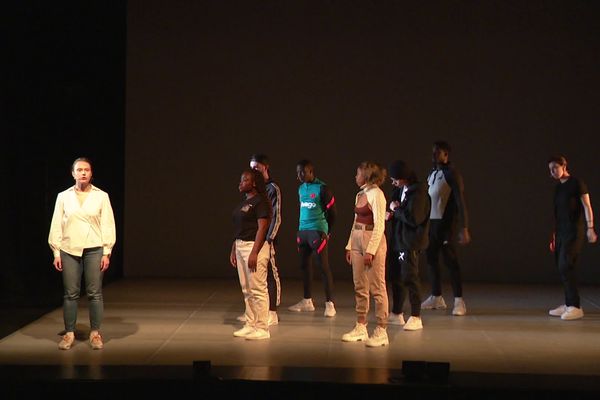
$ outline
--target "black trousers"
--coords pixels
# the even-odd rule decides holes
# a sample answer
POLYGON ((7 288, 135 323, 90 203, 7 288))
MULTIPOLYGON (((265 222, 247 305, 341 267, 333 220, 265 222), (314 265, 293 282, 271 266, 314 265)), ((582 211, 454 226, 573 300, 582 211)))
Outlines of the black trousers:
POLYGON ((269 298, 269 311, 277 311, 278 307, 280 303, 281 293, 281 287, 279 275, 278 264, 276 261, 276 243, 272 241, 271 246, 269 262, 267 269, 267 282, 269 298))
POLYGON ((558 237, 557 235, 555 245, 555 259, 564 288, 565 296, 565 305, 580 308, 580 298, 577 287, 577 281, 575 267, 582 247, 573 240, 558 237))
POLYGON ((317 265, 321 271, 325 291, 326 301, 333 301, 333 279, 328 260, 328 240, 327 236, 324 232, 312 230, 297 231, 297 243, 301 267, 303 272, 304 298, 312 298, 312 282, 313 278, 312 263, 313 254, 317 265))
POLYGON ((392 313, 397 314, 402 313, 404 303, 406 295, 406 291, 408 291, 408 296, 411 307, 411 316, 420 316, 421 306, 420 284, 419 273, 419 261, 420 251, 410 250, 401 252, 393 250, 388 252, 387 266, 388 268, 388 275, 392 291, 392 313))
POLYGON ((431 294, 439 297, 442 293, 442 287, 440 265, 440 254, 444 263, 448 269, 454 297, 462 297, 462 281, 460 267, 458 262, 456 245, 453 237, 442 230, 442 220, 435 220, 430 220, 429 243, 426 253, 427 262, 431 284, 431 294))

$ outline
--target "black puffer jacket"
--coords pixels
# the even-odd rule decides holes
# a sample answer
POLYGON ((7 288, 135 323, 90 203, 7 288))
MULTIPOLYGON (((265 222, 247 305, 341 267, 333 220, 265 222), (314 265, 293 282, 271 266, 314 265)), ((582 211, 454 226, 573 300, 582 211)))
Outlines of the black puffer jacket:
POLYGON ((394 235, 394 251, 426 250, 429 242, 428 238, 431 201, 428 192, 428 187, 425 183, 415 182, 408 186, 404 201, 395 209, 394 214, 395 223, 393 235, 394 235))

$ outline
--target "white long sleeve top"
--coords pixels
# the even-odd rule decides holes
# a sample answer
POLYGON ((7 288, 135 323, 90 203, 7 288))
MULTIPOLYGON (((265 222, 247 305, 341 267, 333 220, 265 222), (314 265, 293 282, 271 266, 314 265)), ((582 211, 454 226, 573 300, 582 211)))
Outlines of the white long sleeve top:
MULTIPOLYGON (((365 251, 370 254, 375 255, 379 247, 380 241, 384 240, 385 232, 386 199, 384 193, 378 186, 373 184, 369 185, 368 184, 361 187, 361 189, 357 194, 355 200, 355 205, 359 195, 363 192, 367 197, 367 201, 372 211, 373 215, 374 226, 371 238, 365 251)), ((352 233, 351 233, 345 249, 347 250, 351 250, 352 233)), ((356 220, 356 215, 355 213, 352 229, 354 229, 354 223, 356 220)))
POLYGON ((85 248, 103 247, 103 255, 110 255, 116 240, 116 232, 113 212, 108 194, 93 185, 84 202, 80 205, 74 186, 58 194, 51 223, 48 241, 55 257, 59 256, 61 250, 75 256, 81 256, 85 248))

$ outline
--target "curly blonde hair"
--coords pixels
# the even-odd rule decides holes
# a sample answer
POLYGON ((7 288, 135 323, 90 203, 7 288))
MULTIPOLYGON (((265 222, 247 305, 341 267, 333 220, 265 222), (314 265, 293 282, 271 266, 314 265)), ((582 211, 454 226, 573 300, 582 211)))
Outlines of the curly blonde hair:
POLYGON ((375 162, 369 161, 363 161, 359 166, 367 183, 370 184, 374 184, 380 186, 384 183, 387 175, 386 169, 381 165, 375 162))

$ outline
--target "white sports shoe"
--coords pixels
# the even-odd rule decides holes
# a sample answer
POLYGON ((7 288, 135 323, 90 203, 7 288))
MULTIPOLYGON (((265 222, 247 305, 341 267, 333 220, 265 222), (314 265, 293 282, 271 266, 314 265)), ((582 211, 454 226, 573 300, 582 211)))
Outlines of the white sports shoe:
POLYGON ((573 306, 568 306, 565 311, 561 316, 562 321, 563 320, 574 320, 583 318, 584 314, 582 308, 578 308, 573 306))
POLYGON ((247 340, 260 340, 269 339, 270 337, 270 333, 268 330, 260 329, 255 329, 253 332, 245 336, 246 341, 247 340))
POLYGON ((388 317, 388 324, 393 325, 400 325, 400 326, 405 324, 405 319, 404 321, 403 313, 398 314, 390 313, 388 317))
POLYGON ((325 309, 324 316, 327 317, 334 317, 336 314, 336 310, 333 302, 329 301, 325 303, 325 309))
POLYGON ((549 314, 550 316, 554 316, 561 317, 563 313, 567 310, 567 306, 563 304, 554 309, 549 310, 549 314))
POLYGON ((357 322, 355 326, 351 331, 347 333, 342 336, 342 341, 347 342, 353 342, 367 340, 368 338, 368 334, 366 324, 362 324, 357 322))
POLYGON ((389 341, 386 329, 378 325, 373 332, 372 336, 371 336, 366 340, 365 345, 369 347, 377 347, 389 345, 389 341))
POLYGON ((315 308, 313 304, 312 299, 302 299, 301 301, 293 305, 288 308, 289 311, 298 312, 310 312, 315 310, 315 308))
POLYGON ((447 307, 445 302, 442 296, 438 296, 430 295, 421 305, 421 309, 446 309, 447 307))
POLYGON ((269 311, 268 320, 268 324, 269 326, 278 325, 279 319, 276 311, 269 311))
POLYGON ((251 333, 255 331, 255 328, 248 325, 244 325, 244 327, 234 332, 233 335, 236 337, 245 337, 251 333))
POLYGON ((458 316, 462 316, 466 315, 466 306, 462 297, 456 297, 454 301, 454 306, 452 311, 452 315, 458 316))
POLYGON ((403 329, 408 331, 412 331, 424 329, 423 328, 421 317, 411 316, 405 324, 403 329))

